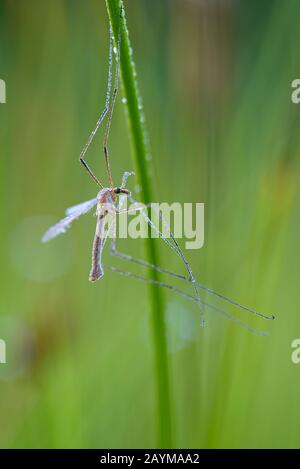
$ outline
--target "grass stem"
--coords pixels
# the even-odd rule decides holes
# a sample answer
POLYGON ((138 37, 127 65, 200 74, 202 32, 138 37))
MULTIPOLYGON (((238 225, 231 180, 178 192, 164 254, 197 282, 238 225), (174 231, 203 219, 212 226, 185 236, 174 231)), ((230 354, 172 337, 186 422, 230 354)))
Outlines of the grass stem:
MULTIPOLYGON (((129 35, 126 23, 124 7, 123 5, 123 19, 121 29, 121 41, 120 64, 123 86, 134 157, 135 166, 139 182, 141 186, 141 194, 144 204, 153 201, 153 193, 150 174, 150 162, 148 156, 148 141, 146 137, 144 119, 138 87, 135 66, 132 57, 132 49, 130 45, 129 35)), ((159 447, 172 447, 171 430, 172 432, 169 373, 164 312, 164 303, 161 290, 156 285, 150 285, 151 310, 154 348, 154 357, 157 387, 157 408, 158 442, 159 447)), ((107 8, 115 39, 118 37, 121 4, 120 0, 106 0, 107 8)), ((150 237, 146 240, 147 258, 153 264, 158 265, 158 254, 154 240, 150 237)), ((151 279, 158 280, 158 272, 152 270, 151 279)))

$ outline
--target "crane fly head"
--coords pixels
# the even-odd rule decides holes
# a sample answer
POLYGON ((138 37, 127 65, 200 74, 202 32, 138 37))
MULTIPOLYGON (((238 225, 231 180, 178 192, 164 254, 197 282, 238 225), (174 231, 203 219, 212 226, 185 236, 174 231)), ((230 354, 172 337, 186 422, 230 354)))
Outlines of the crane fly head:
POLYGON ((117 187, 113 188, 105 188, 101 190, 98 194, 97 199, 98 199, 98 203, 105 203, 114 202, 116 198, 116 195, 124 194, 128 196, 132 193, 126 189, 121 187, 117 187))
POLYGON ((97 204, 98 208, 96 213, 98 214, 101 213, 106 215, 108 213, 115 213, 116 209, 115 204, 117 195, 124 195, 129 196, 132 194, 128 190, 122 187, 116 187, 114 188, 105 188, 101 190, 98 194, 97 199, 97 204))
POLYGON ((116 194, 123 194, 127 195, 127 196, 131 194, 130 191, 126 190, 128 189, 122 188, 117 187, 113 189, 113 192, 116 194))

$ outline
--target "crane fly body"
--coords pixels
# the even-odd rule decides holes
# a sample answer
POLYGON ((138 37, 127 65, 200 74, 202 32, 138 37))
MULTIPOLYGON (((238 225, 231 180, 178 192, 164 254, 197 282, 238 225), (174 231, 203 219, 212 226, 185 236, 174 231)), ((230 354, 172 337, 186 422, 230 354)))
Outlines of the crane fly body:
MULTIPOLYGON (((89 279, 92 283, 99 279, 104 275, 102 264, 102 251, 107 237, 104 229, 105 227, 106 216, 110 213, 114 216, 119 212, 115 204, 117 195, 122 194, 126 196, 130 196, 130 192, 124 187, 116 187, 114 188, 104 188, 100 190, 96 198, 90 200, 71 207, 66 210, 66 217, 61 220, 56 224, 48 229, 41 241, 46 242, 63 233, 70 227, 72 223, 82 215, 88 213, 92 208, 96 206, 96 214, 97 218, 96 227, 92 250, 92 264, 89 279)), ((127 177, 132 173, 124 173, 127 177)))
POLYGON ((130 195, 129 191, 124 188, 118 188, 112 189, 108 188, 104 188, 98 193, 97 202, 97 220, 95 234, 93 242, 92 255, 92 265, 89 277, 90 282, 94 282, 99 279, 104 275, 102 264, 102 253, 105 241, 105 237, 104 230, 106 218, 107 214, 111 211, 114 216, 116 212, 115 202, 117 194, 123 194, 130 195))

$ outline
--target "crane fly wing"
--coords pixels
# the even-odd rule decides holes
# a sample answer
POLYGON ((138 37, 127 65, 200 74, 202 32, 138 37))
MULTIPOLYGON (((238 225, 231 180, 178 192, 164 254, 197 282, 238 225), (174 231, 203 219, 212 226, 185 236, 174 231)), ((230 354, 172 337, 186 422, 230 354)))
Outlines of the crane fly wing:
POLYGON ((68 216, 77 213, 81 214, 86 213, 86 209, 88 211, 96 204, 97 200, 96 198, 89 200, 76 205, 70 207, 66 209, 65 214, 68 216))
POLYGON ((79 204, 68 209, 66 211, 67 216, 61 220, 56 224, 49 228, 42 238, 42 242, 46 242, 65 232, 71 225, 74 221, 82 215, 90 211, 97 203, 97 198, 96 198, 89 201, 79 204))
POLYGON ((49 228, 42 238, 42 242, 47 242, 50 240, 63 233, 69 228, 71 224, 78 216, 73 215, 69 215, 61 220, 56 224, 49 228))

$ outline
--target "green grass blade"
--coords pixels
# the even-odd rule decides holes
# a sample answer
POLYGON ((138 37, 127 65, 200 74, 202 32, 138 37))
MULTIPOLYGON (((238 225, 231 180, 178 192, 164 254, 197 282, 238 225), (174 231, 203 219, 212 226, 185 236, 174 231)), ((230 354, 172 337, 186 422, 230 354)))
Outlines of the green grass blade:
MULTIPOLYGON (((132 57, 132 50, 130 44, 128 31, 124 11, 121 33, 121 42, 120 65, 129 124, 135 164, 140 185, 143 202, 147 203, 153 201, 153 193, 151 185, 150 171, 150 163, 147 157, 148 151, 143 114, 141 108, 141 101, 138 89, 135 67, 132 57)), ((165 325, 164 316, 164 303, 162 294, 158 287, 154 285, 149 285, 150 290, 152 310, 152 321, 154 348, 157 388, 158 410, 158 443, 160 447, 172 447, 171 430, 172 429, 171 420, 170 388, 165 325)), ((115 38, 118 37, 120 14, 120 0, 106 0, 107 9, 115 38)), ((153 239, 149 238, 146 242, 147 255, 149 260, 152 264, 158 264, 158 253, 153 239)), ((151 274, 151 279, 158 280, 158 273, 154 271, 151 274)))

